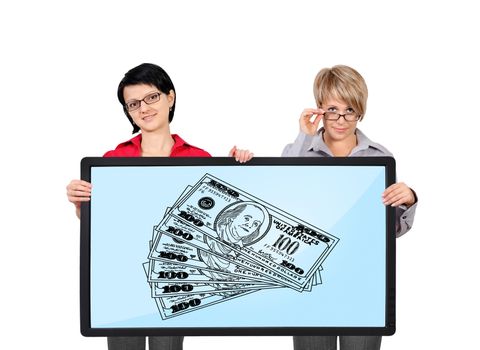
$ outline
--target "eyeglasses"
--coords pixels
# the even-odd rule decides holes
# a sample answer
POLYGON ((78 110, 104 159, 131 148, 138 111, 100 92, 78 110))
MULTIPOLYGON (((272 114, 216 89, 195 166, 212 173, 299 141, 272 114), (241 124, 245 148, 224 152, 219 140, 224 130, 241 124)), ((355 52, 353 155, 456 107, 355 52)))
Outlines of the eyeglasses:
POLYGON ((140 108, 141 104, 142 101, 146 103, 148 105, 155 103, 159 101, 162 94, 161 92, 153 92, 144 97, 142 100, 131 100, 126 102, 125 107, 129 113, 136 110, 140 108))
POLYGON ((325 112, 324 115, 324 119, 326 120, 333 121, 337 121, 342 117, 348 122, 352 122, 357 121, 360 119, 360 115, 354 112, 342 114, 335 112, 325 112))

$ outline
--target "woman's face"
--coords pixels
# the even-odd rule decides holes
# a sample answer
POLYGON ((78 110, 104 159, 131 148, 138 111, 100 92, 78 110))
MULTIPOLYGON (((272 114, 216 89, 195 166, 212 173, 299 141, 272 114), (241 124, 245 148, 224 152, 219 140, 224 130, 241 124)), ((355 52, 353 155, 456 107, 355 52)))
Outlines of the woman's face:
POLYGON ((174 101, 174 93, 172 91, 167 95, 159 91, 155 86, 144 84, 139 84, 137 85, 130 85, 125 87, 123 92, 126 105, 135 108, 139 102, 139 107, 133 110, 130 110, 129 113, 136 125, 140 128, 142 132, 149 132, 164 128, 169 125, 169 110, 174 101))
MULTIPOLYGON (((358 121, 348 121, 343 117, 338 118, 338 115, 332 114, 338 120, 327 120, 325 116, 322 118, 325 131, 325 136, 329 139, 333 141, 344 141, 354 136, 356 128, 358 121)), ((331 112, 337 113, 342 115, 347 114, 354 114, 358 115, 351 106, 346 105, 344 102, 333 99, 329 99, 324 102, 321 107, 326 113, 331 112)))

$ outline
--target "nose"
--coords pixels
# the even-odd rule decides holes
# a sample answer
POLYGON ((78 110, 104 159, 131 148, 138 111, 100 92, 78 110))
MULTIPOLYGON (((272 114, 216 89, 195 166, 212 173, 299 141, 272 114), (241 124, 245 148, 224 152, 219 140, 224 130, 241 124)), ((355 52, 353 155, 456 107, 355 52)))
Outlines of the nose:
POLYGON ((146 103, 144 102, 146 101, 141 100, 140 103, 140 108, 139 106, 140 112, 142 112, 149 109, 149 105, 146 103))

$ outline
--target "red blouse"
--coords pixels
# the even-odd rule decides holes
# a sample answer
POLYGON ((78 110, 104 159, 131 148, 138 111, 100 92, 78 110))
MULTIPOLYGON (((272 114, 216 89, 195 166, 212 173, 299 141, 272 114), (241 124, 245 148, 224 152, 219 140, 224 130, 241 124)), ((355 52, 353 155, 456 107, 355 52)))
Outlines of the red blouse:
MULTIPOLYGON (((118 145, 115 150, 108 151, 104 155, 104 157, 142 157, 141 146, 142 134, 139 134, 131 139, 118 145)), ((172 134, 172 137, 175 143, 174 144, 171 151, 170 157, 211 157, 211 155, 207 152, 202 149, 198 148, 187 143, 179 136, 175 134, 172 134)))

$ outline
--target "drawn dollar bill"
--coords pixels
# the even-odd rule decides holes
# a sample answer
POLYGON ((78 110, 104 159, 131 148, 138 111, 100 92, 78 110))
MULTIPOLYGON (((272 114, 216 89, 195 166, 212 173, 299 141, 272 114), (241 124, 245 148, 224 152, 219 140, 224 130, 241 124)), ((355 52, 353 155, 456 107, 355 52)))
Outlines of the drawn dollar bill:
POLYGON ((161 315, 163 319, 167 319, 211 306, 237 298, 257 291, 255 290, 232 292, 226 295, 222 295, 217 293, 209 293, 193 295, 184 295, 159 298, 154 298, 161 315))
POLYGON ((224 269, 226 262, 232 262, 258 272, 277 282, 299 291, 303 289, 338 242, 338 238, 283 211, 207 173, 197 184, 176 203, 159 225, 161 231, 172 235, 176 229, 189 231, 186 235, 193 235, 189 243, 208 250, 212 253, 201 257, 208 265, 215 269, 224 269), (170 217, 177 219, 176 226, 165 225, 166 221, 172 222, 170 217), (183 224, 182 228, 177 227, 179 222, 183 224), (224 260, 217 259, 220 254, 224 260))
MULTIPOLYGON (((264 283, 258 283, 254 281, 245 279, 241 281, 217 280, 213 282, 209 279, 201 281, 192 281, 192 271, 199 273, 193 269, 176 264, 170 264, 161 265, 161 270, 157 273, 162 277, 157 280, 153 282, 149 279, 151 283, 151 291, 152 297, 158 297, 188 294, 211 293, 223 293, 244 290, 280 288, 281 286, 264 283)), ((146 263, 146 265, 152 265, 151 261, 146 263)), ((153 261, 158 264, 163 262, 153 261)), ((149 272, 151 268, 148 266, 149 272)), ((200 274, 206 278, 207 276, 200 274)))
MULTIPOLYGON (((256 290, 240 290, 221 293, 203 293, 187 295, 179 295, 153 298, 156 304, 162 319, 167 319, 211 306, 258 291, 256 290)), ((148 275, 148 271, 146 266, 147 264, 143 264, 145 274, 148 275)))
POLYGON ((167 207, 160 222, 154 227, 149 245, 148 261, 143 266, 151 291, 151 295, 163 320, 208 307, 265 289, 288 287, 301 292, 310 292, 314 286, 322 284, 321 274, 322 264, 338 242, 337 237, 294 216, 210 174, 206 174, 194 185, 188 185, 171 207, 167 207))
MULTIPOLYGON (((210 280, 215 280, 245 282, 245 280, 252 280, 268 284, 278 284, 266 277, 235 263, 231 264, 226 268, 220 271, 209 265, 200 258, 199 249, 183 240, 172 237, 167 234, 160 233, 156 235, 156 239, 148 256, 150 260, 157 260, 167 262, 172 262, 172 258, 176 259, 175 263, 181 262, 183 266, 189 267, 199 270, 210 280)), ((148 276, 153 279, 153 275, 148 276)), ((188 232, 185 227, 185 232, 188 232)))

